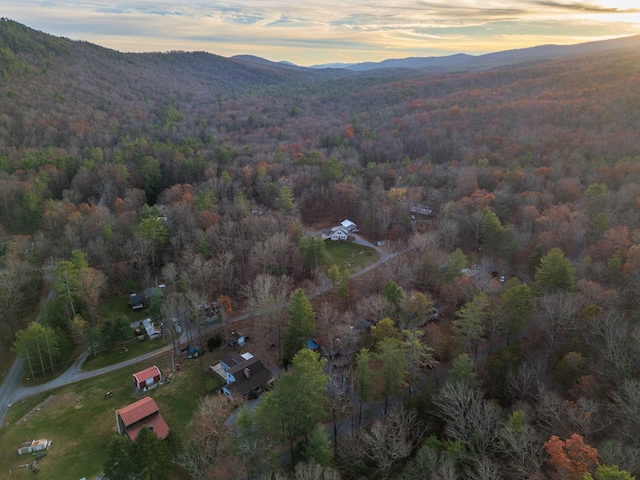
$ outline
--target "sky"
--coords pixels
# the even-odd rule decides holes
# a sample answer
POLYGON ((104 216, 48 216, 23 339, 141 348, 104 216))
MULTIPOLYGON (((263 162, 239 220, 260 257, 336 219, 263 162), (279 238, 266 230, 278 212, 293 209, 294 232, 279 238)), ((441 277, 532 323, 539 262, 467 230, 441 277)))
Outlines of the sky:
POLYGON ((394 58, 440 56, 462 53, 476 55, 498 51, 548 44, 572 44, 640 34, 640 0, 361 0, 103 0, 0 0, 0 15, 49 34, 86 41, 124 52, 204 51, 226 57, 242 54, 256 55, 273 61, 289 61, 302 66, 332 63, 353 63, 394 58))

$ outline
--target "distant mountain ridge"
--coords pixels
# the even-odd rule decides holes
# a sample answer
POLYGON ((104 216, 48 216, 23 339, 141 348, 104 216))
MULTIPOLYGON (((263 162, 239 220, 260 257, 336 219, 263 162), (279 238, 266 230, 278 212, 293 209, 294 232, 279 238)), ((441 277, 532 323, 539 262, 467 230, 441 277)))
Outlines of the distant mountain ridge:
POLYGON ((180 63, 201 75, 215 73, 218 81, 224 81, 218 74, 227 69, 236 75, 236 81, 231 83, 228 87, 236 87, 238 78, 242 78, 241 84, 276 83, 316 78, 333 78, 380 70, 414 70, 429 69, 435 73, 457 71, 481 70, 536 61, 556 59, 565 56, 587 54, 636 47, 640 50, 640 36, 636 35, 573 45, 546 45, 501 51, 477 56, 461 53, 446 56, 412 57, 401 59, 388 59, 378 62, 366 62, 350 64, 334 63, 315 65, 306 68, 287 61, 276 62, 248 54, 225 57, 206 52, 186 52, 182 51, 135 53, 124 53, 83 41, 75 41, 41 32, 4 17, 0 21, 0 72, 15 69, 21 61, 53 56, 96 55, 115 63, 157 68, 170 67, 180 63))
POLYGON ((315 65, 308 68, 318 69, 339 68, 360 72, 378 69, 404 69, 449 68, 480 69, 491 68, 546 59, 552 59, 568 55, 577 55, 601 52, 637 46, 640 52, 640 35, 636 35, 607 40, 571 45, 546 45, 495 52, 477 56, 461 53, 445 56, 417 57, 410 57, 402 59, 389 59, 378 62, 367 62, 348 64, 335 63, 315 65))

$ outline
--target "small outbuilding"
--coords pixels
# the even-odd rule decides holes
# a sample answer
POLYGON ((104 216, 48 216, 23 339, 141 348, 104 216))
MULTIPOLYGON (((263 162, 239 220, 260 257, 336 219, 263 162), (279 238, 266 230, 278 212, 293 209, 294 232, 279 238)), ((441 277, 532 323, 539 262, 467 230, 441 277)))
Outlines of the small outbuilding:
POLYGON ((133 384, 134 388, 138 391, 143 391, 156 385, 162 380, 162 374, 157 366, 153 366, 133 374, 133 384))
POLYGON ((341 222, 341 226, 347 230, 349 232, 353 232, 357 233, 358 229, 356 224, 353 221, 346 219, 345 220, 341 222))
POLYGON ((36 440, 28 440, 21 443, 18 449, 18 454, 22 455, 26 453, 34 453, 39 451, 48 450, 52 444, 52 440, 44 439, 38 439, 36 440))
POLYGON ((247 335, 241 334, 237 332, 232 332, 232 333, 226 342, 228 346, 238 346, 242 347, 249 340, 249 336, 247 335))

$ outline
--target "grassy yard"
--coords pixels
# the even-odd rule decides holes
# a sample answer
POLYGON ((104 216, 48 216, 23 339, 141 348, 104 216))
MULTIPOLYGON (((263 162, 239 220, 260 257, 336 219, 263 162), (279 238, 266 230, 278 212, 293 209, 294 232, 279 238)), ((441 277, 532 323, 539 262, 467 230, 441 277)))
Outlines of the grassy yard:
POLYGON ((103 320, 116 318, 123 316, 129 318, 131 322, 139 321, 149 317, 146 309, 133 310, 128 306, 129 296, 127 295, 119 295, 105 298, 100 301, 98 308, 98 316, 103 320))
MULTIPOLYGON (((85 370, 92 370, 118 363, 155 350, 164 346, 165 342, 162 338, 158 338, 151 340, 147 338, 145 341, 139 341, 134 336, 133 338, 105 350, 98 352, 96 357, 90 356, 83 364, 82 368, 85 370)), ((126 317, 130 323, 136 322, 148 318, 148 313, 146 309, 132 310, 128 307, 128 295, 121 295, 106 298, 101 301, 98 308, 99 316, 102 320, 113 319, 121 317, 126 317)), ((168 334, 166 339, 167 345, 171 342, 170 334, 168 334)))
MULTIPOLYGON (((165 346, 165 344, 162 338, 158 338, 151 340, 147 338, 145 341, 139 341, 135 337, 131 339, 107 350, 99 352, 95 358, 92 356, 88 357, 82 365, 82 370, 93 370, 118 363, 144 354, 165 346)), ((170 339, 167 339, 166 345, 170 345, 170 339)))
POLYGON ((326 241, 326 248, 328 256, 324 266, 325 270, 333 265, 337 265, 341 271, 348 269, 350 273, 354 273, 362 269, 375 262, 379 259, 379 255, 374 249, 350 242, 326 241))
MULTIPOLYGON (((54 480, 92 478, 100 473, 106 457, 108 444, 115 433, 115 409, 123 407, 139 399, 134 393, 131 383, 131 374, 151 365, 149 361, 95 378, 29 398, 11 407, 5 420, 5 425, 0 432, 0 472, 11 472, 11 478, 16 480, 34 478, 31 469, 18 467, 33 460, 31 455, 18 456, 17 449, 22 440, 45 438, 53 440, 52 446, 46 457, 39 461, 40 477, 54 480), (103 398, 108 389, 113 392, 113 398, 103 398), (46 402, 38 411, 34 410, 41 402, 46 402), (23 421, 19 421, 30 412, 31 416, 23 421)), ((208 364, 216 362, 225 351, 219 349, 211 353, 207 353, 199 360, 182 360, 182 371, 173 375, 171 382, 152 389, 149 394, 158 404, 161 413, 172 430, 180 437, 185 438, 188 432, 188 425, 203 393, 213 393, 222 386, 222 382, 205 371, 208 364)), ((155 364, 164 372, 171 372, 171 354, 156 358, 155 364)))

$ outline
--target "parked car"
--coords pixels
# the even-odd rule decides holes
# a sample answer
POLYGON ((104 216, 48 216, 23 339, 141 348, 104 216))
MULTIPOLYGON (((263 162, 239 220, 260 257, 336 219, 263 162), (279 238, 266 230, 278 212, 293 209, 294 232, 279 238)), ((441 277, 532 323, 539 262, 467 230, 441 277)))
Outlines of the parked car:
POLYGON ((176 334, 181 335, 183 331, 183 330, 180 324, 179 320, 175 319, 172 319, 172 323, 176 334))

